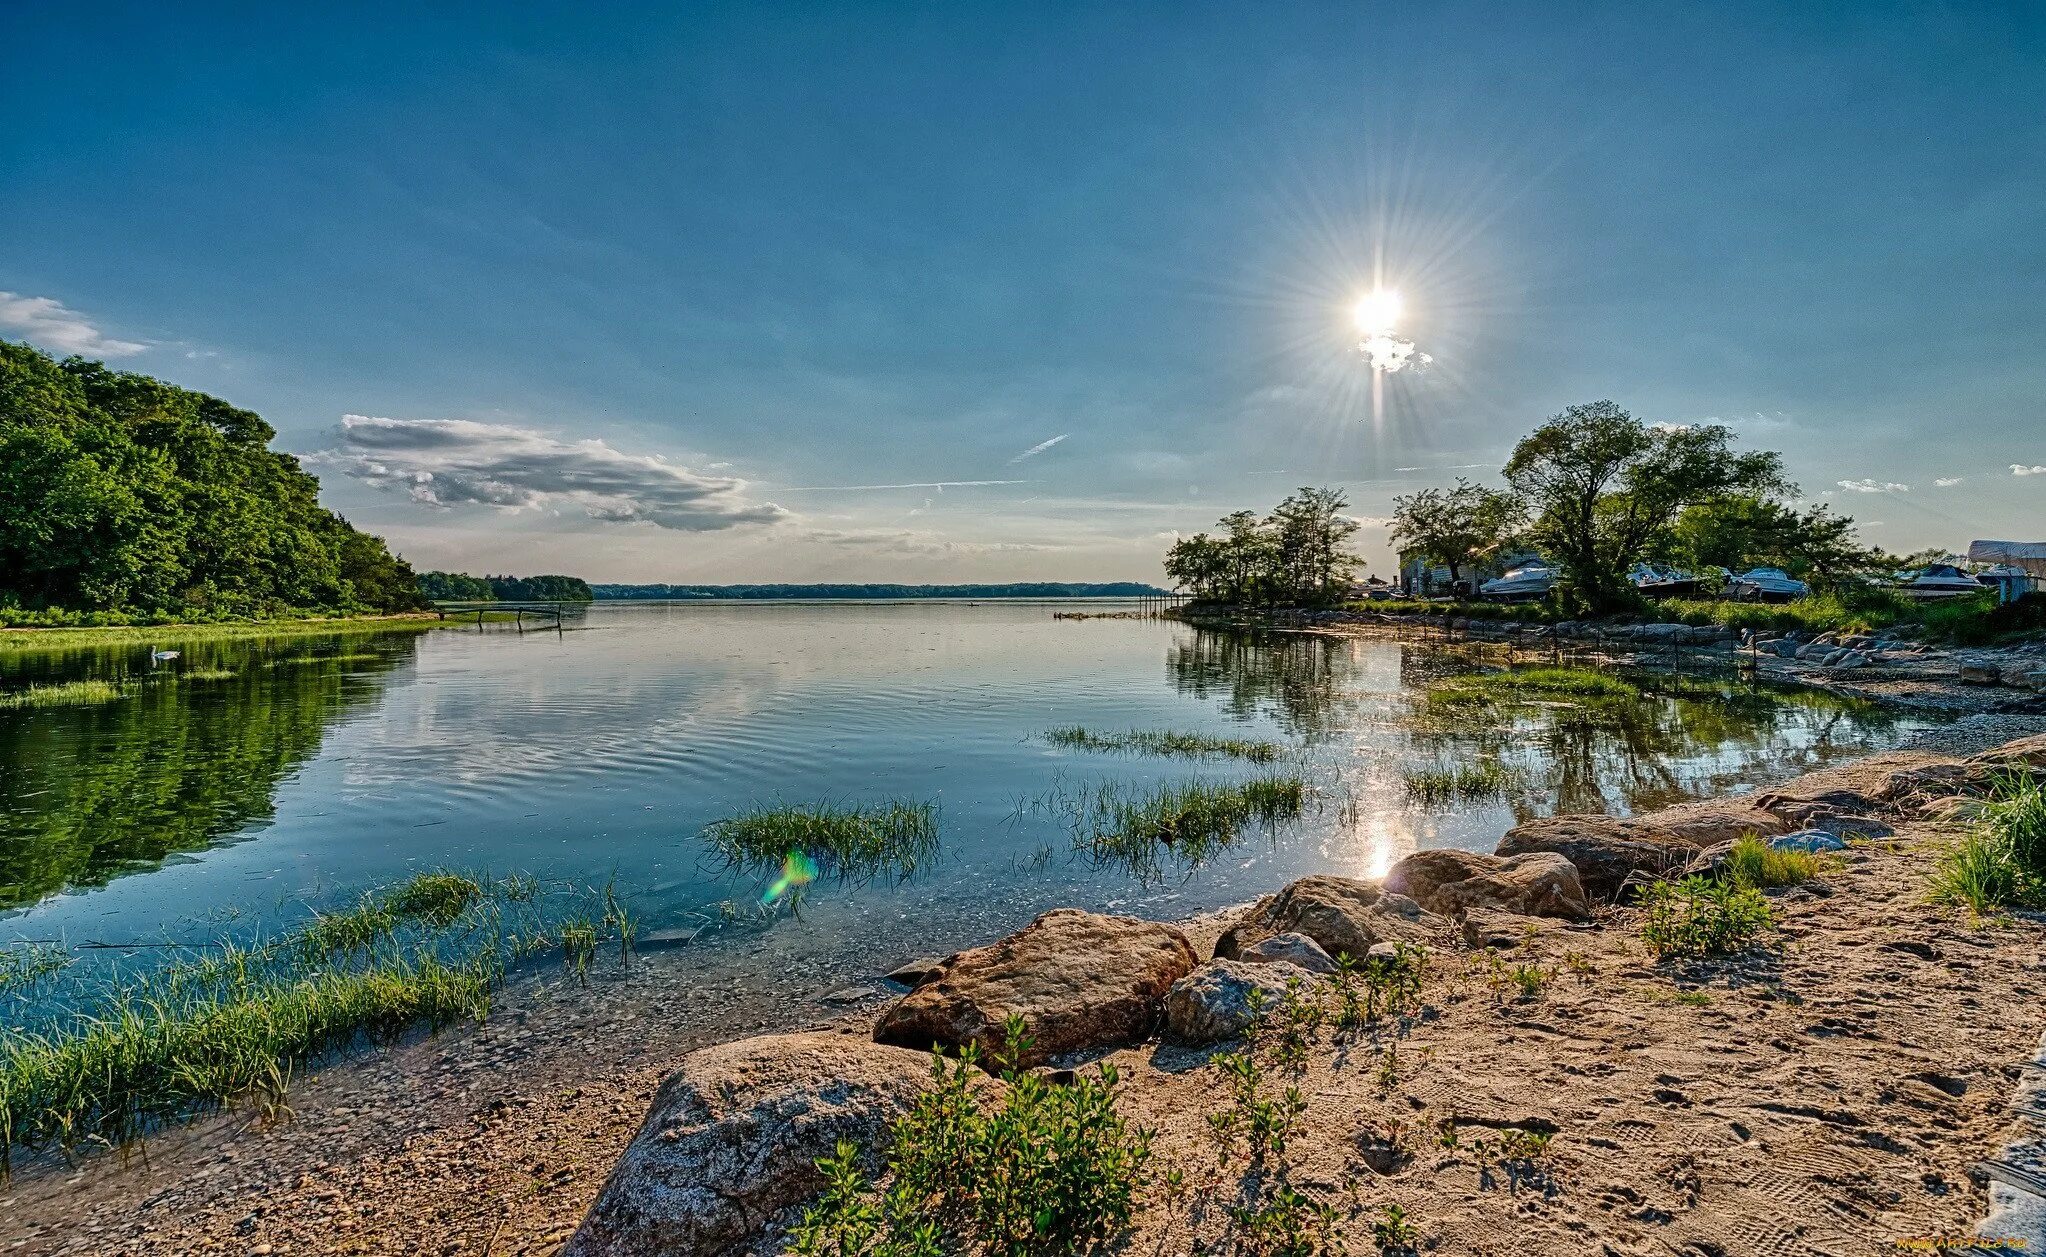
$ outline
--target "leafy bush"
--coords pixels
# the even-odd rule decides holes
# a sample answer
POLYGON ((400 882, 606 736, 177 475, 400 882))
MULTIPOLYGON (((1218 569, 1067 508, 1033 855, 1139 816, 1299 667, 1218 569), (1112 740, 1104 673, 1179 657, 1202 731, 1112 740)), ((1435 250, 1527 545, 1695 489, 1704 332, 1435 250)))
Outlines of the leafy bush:
POLYGON ((932 1085, 892 1129, 885 1171, 890 1185, 882 1192, 861 1171, 859 1149, 845 1142, 817 1164, 827 1177, 827 1189, 792 1232, 792 1252, 803 1255, 922 1257, 943 1252, 943 1238, 997 1257, 1043 1252, 1072 1252, 1112 1234, 1129 1222, 1150 1155, 1150 1132, 1131 1128, 1116 1110, 1117 1070, 1103 1063, 1096 1074, 1059 1086, 1019 1067, 1032 1045, 1018 1016, 1005 1025, 1005 1046, 997 1056, 1008 1091, 999 1110, 985 1111, 969 1084, 979 1067, 971 1046, 954 1062, 933 1052, 932 1085))
POLYGON ((1752 887, 1715 881, 1696 875, 1674 883, 1662 882, 1648 886, 1640 897, 1647 916, 1641 930, 1643 940, 1658 959, 1703 958, 1742 951, 1775 925, 1771 905, 1752 887))
POLYGON ((1759 889, 1795 885, 1818 879, 1828 863, 1817 853, 1774 849, 1755 835, 1745 835, 1733 844, 1723 868, 1723 877, 1737 886, 1759 889))

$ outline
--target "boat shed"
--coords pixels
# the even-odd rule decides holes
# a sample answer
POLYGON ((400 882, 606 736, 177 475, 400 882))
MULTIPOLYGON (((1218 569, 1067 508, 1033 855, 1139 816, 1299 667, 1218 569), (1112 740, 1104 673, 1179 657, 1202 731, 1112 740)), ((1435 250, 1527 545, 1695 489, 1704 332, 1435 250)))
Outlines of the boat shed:
MULTIPOLYGON (((2005 600, 2023 593, 2046 589, 2046 542, 2019 542, 1988 540, 1972 541, 1967 556, 1970 563, 1992 564, 2007 570, 2013 569, 2025 573, 2022 578, 2013 573, 2011 578, 1999 583, 2005 600)), ((1983 573, 1984 580, 1994 579, 1983 573)))

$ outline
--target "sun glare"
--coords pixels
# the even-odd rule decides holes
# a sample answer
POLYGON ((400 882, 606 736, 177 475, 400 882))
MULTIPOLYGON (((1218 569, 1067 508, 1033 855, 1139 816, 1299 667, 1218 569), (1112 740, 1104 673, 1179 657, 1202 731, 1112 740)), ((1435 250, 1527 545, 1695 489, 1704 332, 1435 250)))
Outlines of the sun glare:
POLYGON ((1366 336, 1389 334, 1397 323, 1404 307, 1400 293, 1395 289, 1378 288, 1363 296, 1354 307, 1353 316, 1359 332, 1366 336))

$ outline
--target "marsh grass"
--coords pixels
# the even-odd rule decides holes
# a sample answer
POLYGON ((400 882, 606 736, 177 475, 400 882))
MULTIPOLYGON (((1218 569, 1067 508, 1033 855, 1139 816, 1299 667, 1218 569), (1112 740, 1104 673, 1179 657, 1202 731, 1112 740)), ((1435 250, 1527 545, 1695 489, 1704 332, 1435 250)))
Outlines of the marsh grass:
POLYGON ((1539 666, 1449 677, 1429 684, 1426 693, 1429 700, 1437 703, 1466 704, 1551 700, 1618 701, 1640 698, 1642 689, 1628 680, 1597 669, 1562 666, 1539 666))
MULTIPOLYGON (((225 940, 168 954, 172 958, 134 973, 117 968, 74 981, 69 973, 48 980, 65 984, 31 1005, 12 1007, 0 1033, 0 1171, 15 1147, 71 1146, 81 1141, 125 1144, 159 1123, 205 1108, 252 1100, 278 1102, 295 1065, 331 1052, 484 1015, 512 963, 557 944, 569 949, 568 929, 585 914, 596 893, 566 889, 545 899, 528 879, 500 882, 435 871, 362 897, 348 909, 322 914, 267 942, 225 940)), ((48 965, 50 958, 17 964, 48 965)))
POLYGON ((1065 813, 1075 849, 1099 864, 1120 866, 1146 883, 1161 881, 1172 867, 1187 875, 1239 840, 1247 830, 1258 826, 1268 831, 1300 814, 1306 797, 1304 778, 1291 774, 1271 774, 1237 782, 1188 781, 1140 785, 1114 781, 1096 783, 1054 797, 1054 809, 1065 813))
POLYGON ((1935 902, 1964 905, 1978 918, 1995 916, 2010 908, 2046 908, 2046 779, 2012 772, 1992 780, 1989 797, 1976 808, 1976 823, 1957 845, 1940 854, 1931 877, 1931 894, 1935 902))
POLYGON ((115 702, 127 693, 120 685, 104 680, 76 680, 49 684, 31 684, 23 689, 0 694, 0 710, 9 710, 93 706, 115 702))
POLYGON ((67 968, 73 961, 66 949, 50 944, 32 942, 0 949, 0 996, 32 990, 49 978, 67 968))
POLYGON ((863 882, 885 873, 907 880, 935 856, 939 842, 938 812, 936 803, 891 801, 873 805, 804 805, 774 804, 711 823, 702 835, 729 866, 768 869, 782 867, 792 851, 806 855, 821 874, 847 881, 863 882))
POLYGON ((1819 853, 1774 849, 1756 835, 1746 835, 1734 842, 1723 865, 1722 876, 1737 886, 1760 889, 1797 885, 1819 879, 1832 863, 1819 853))
POLYGON ((234 670, 220 668, 196 668, 187 670, 177 675, 179 680, 206 682, 230 679, 238 675, 234 670))
POLYGON ((1517 779, 1511 770, 1496 760, 1483 760, 1446 768, 1409 770, 1405 775, 1405 787, 1408 798, 1423 805, 1438 806, 1450 803, 1498 800, 1507 797, 1517 784, 1517 779))
POLYGON ((1234 758, 1262 764, 1277 760, 1286 748, 1269 740, 1229 738, 1193 732, 1164 730, 1131 730, 1116 732, 1094 732, 1079 725, 1049 730, 1043 736, 1048 743, 1069 749, 1102 752, 1131 753, 1199 759, 1234 758))
POLYGON ((456 621, 441 622, 427 614, 389 617, 346 617, 323 619, 252 621, 226 621, 200 624, 163 621, 152 624, 89 625, 65 623, 31 627, 0 627, 0 653, 86 646, 166 646, 182 648, 189 643, 214 640, 234 640, 419 631, 458 627, 456 621))

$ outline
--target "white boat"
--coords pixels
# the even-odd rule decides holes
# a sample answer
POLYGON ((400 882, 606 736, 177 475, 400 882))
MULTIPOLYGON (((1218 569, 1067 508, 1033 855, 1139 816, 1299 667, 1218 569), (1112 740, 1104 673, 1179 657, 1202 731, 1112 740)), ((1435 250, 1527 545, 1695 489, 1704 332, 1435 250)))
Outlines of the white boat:
POLYGON ((1638 592, 1649 597, 1689 597, 1698 591, 1698 579, 1689 572, 1674 568, 1662 569, 1646 563, 1638 563, 1628 572, 1628 578, 1638 592))
POLYGON ((1902 592, 1915 599, 1938 599, 1987 592, 1991 587, 1952 564, 1936 563, 1923 568, 1902 585, 1902 592))
POLYGON ((1500 577, 1480 584, 1476 592, 1480 598, 1493 601, 1533 600, 1547 596, 1554 587, 1555 572, 1544 564, 1528 563, 1510 570, 1500 577))
POLYGON ((1788 601, 1809 594, 1809 584, 1789 576, 1779 568, 1759 567, 1731 578, 1725 587, 1725 597, 1741 601, 1788 601))

